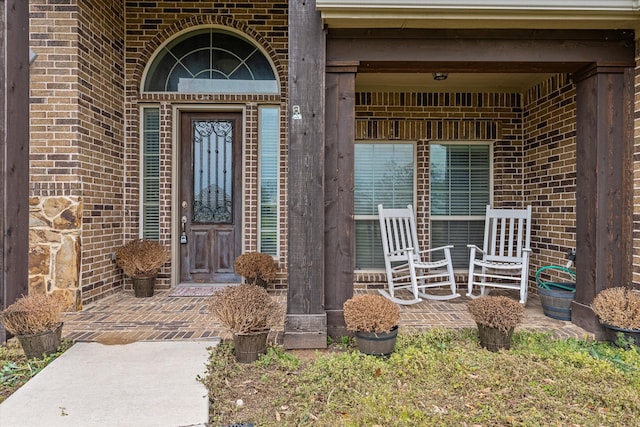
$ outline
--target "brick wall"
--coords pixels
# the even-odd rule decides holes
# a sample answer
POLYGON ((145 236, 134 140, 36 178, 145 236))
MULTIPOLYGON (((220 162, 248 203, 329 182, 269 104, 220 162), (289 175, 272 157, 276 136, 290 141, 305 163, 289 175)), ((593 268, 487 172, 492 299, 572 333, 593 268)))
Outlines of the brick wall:
POLYGON ((120 278, 109 258, 114 246, 122 242, 121 215, 123 128, 123 34, 122 3, 107 0, 91 2, 38 0, 30 2, 30 44, 38 56, 31 69, 31 166, 30 291, 41 292, 47 291, 64 293, 71 308, 80 308, 82 304, 108 293, 120 285, 120 278))
MULTIPOLYGON (((258 244, 257 197, 258 106, 263 105, 281 106, 281 158, 286 157, 287 149, 286 93, 287 87, 287 50, 288 2, 258 1, 238 3, 215 3, 203 1, 184 2, 176 1, 126 2, 125 75, 125 112, 127 120, 125 131, 126 148, 125 152, 126 180, 124 194, 126 213, 124 225, 126 239, 137 237, 139 233, 139 174, 140 134, 139 108, 144 105, 159 105, 161 110, 161 188, 165 193, 160 208, 160 229, 161 241, 168 245, 172 244, 172 207, 169 195, 172 189, 175 164, 171 157, 174 135, 173 106, 196 108, 208 105, 224 105, 231 109, 242 108, 245 114, 245 124, 243 163, 243 208, 245 215, 243 222, 243 251, 256 251, 258 244), (152 59, 154 53, 168 40, 179 34, 200 27, 212 27, 225 28, 243 34, 260 46, 273 63, 280 83, 280 95, 232 95, 157 93, 141 93, 140 89, 145 68, 152 59)), ((287 227, 286 164, 283 160, 280 170, 280 195, 282 202, 279 213, 280 227, 280 241, 278 261, 281 268, 276 286, 282 287, 287 275, 282 269, 286 266, 286 235, 287 227)), ((158 287, 169 287, 172 265, 168 263, 159 276, 158 287)))
POLYGON ((640 44, 636 39, 636 63, 637 65, 635 75, 635 95, 633 99, 634 119, 634 126, 633 167, 634 168, 633 181, 633 222, 632 235, 633 239, 632 246, 632 278, 634 287, 640 290, 640 118, 638 114, 640 110, 640 44))
POLYGON ((77 79, 74 72, 78 62, 77 33, 74 25, 77 14, 75 1, 54 5, 45 0, 30 1, 30 46, 38 55, 30 70, 30 206, 29 293, 40 293, 53 291, 59 281, 55 270, 57 254, 65 252, 73 268, 66 271, 65 293, 70 306, 81 307, 78 271, 79 264, 77 245, 80 241, 81 209, 81 183, 79 177, 79 162, 80 152, 77 143, 77 79))
MULTIPOLYGON (((494 141, 494 205, 501 207, 521 207, 531 204, 533 208, 532 248, 534 253, 531 260, 530 277, 533 286, 535 270, 544 265, 564 265, 566 251, 575 246, 575 88, 566 75, 556 75, 520 94, 480 93, 362 93, 356 94, 356 140, 395 140, 418 141, 417 158, 417 195, 416 218, 420 242, 428 248, 429 224, 428 141, 494 141)), ((375 287, 384 281, 384 274, 358 273, 355 280, 360 284, 369 282, 375 287)), ((459 284, 466 283, 466 277, 460 274, 459 284)))
MULTIPOLYGON (((522 181, 522 119, 521 98, 520 94, 488 93, 414 93, 362 92, 356 94, 356 140, 375 140, 418 141, 416 165, 417 189, 415 212, 419 238, 423 247, 429 247, 429 168, 428 143, 440 141, 493 141, 494 171, 494 202, 496 206, 519 207, 524 204, 522 181)), ((374 287, 385 281, 384 274, 372 273, 356 273, 356 282, 361 283, 371 282, 374 287)))
POLYGON ((122 198, 123 190, 124 113, 122 100, 124 96, 124 41, 123 6, 121 2, 103 0, 92 2, 80 2, 79 27, 79 45, 80 57, 78 74, 79 82, 79 113, 80 128, 79 143, 81 150, 81 177, 83 184, 83 207, 82 254, 83 258, 81 274, 83 301, 91 301, 113 292, 113 288, 121 287, 121 277, 111 258, 114 248, 122 244, 123 222, 122 214, 124 207, 122 198))
MULTIPOLYGON (((557 75, 525 92, 524 97, 524 127, 525 142, 524 177, 525 199, 533 208, 532 247, 533 251, 531 272, 544 265, 566 265, 565 256, 568 250, 576 247, 576 94, 575 87, 567 75, 557 75)), ((567 280, 567 276, 562 275, 558 280, 567 280)))

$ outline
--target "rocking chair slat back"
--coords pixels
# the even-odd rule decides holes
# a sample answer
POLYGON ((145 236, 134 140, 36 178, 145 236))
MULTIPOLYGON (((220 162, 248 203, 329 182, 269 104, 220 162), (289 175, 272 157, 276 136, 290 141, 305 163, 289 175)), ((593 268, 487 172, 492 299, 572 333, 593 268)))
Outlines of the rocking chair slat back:
POLYGON ((493 209, 487 206, 487 211, 485 225, 484 251, 488 254, 486 258, 498 261, 511 262, 521 260, 523 248, 528 248, 530 244, 531 223, 530 218, 530 208, 521 210, 501 209, 493 209))
POLYGON ((474 297, 473 290, 476 286, 480 288, 480 295, 485 295, 487 287, 506 289, 516 289, 520 291, 520 302, 525 305, 528 294, 528 270, 530 253, 531 217, 531 205, 524 209, 494 209, 487 205, 486 209, 484 241, 482 250, 474 245, 467 245, 470 249, 470 255, 468 285, 467 296, 474 297))
POLYGON ((378 205, 379 218, 384 255, 386 273, 389 291, 380 290, 381 294, 399 304, 412 304, 420 302, 422 298, 443 300, 458 297, 450 254, 450 246, 420 251, 414 214, 411 205, 401 209, 395 208, 384 209, 382 205, 378 205), (395 292, 402 289, 411 291, 411 299, 402 299, 395 296, 395 292), (424 291, 429 288, 444 288, 446 293, 428 294, 424 291), (443 254, 436 260, 437 253, 443 254))

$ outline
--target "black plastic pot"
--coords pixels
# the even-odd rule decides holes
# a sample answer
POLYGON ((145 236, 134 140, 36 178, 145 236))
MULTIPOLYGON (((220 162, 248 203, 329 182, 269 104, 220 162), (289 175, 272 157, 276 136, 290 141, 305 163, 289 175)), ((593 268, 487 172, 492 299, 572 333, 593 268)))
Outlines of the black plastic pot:
POLYGON ((620 328, 610 325, 603 323, 601 323, 605 330, 605 336, 608 341, 613 344, 619 347, 626 348, 630 345, 634 345, 640 348, 640 329, 628 329, 620 328))
POLYGON ((358 347, 361 352, 369 355, 380 356, 387 356, 391 354, 394 349, 398 331, 398 326, 394 326, 389 332, 366 332, 356 331, 355 334, 358 347))

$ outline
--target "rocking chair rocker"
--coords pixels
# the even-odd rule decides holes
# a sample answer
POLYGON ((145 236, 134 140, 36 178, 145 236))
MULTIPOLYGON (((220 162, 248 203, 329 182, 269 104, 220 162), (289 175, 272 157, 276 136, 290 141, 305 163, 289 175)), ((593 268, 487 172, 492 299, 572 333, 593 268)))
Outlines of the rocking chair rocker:
POLYGON ((467 296, 473 298, 486 294, 486 288, 491 287, 505 289, 515 289, 520 291, 520 304, 526 304, 528 293, 528 274, 530 253, 531 215, 531 205, 524 209, 493 209, 487 205, 486 210, 484 244, 482 249, 474 245, 467 245, 470 250, 470 257, 467 296), (477 285, 480 289, 480 295, 475 295, 471 292, 477 285))
POLYGON ((378 205, 378 210, 388 286, 388 290, 378 290, 381 294, 397 304, 409 305, 421 302, 422 298, 436 300, 446 300, 459 297, 457 293, 450 252, 452 245, 444 246, 421 251, 419 250, 415 221, 412 206, 400 209, 385 209, 382 205, 378 205), (404 299, 396 297, 397 290, 408 290, 411 294, 412 299, 404 299), (425 293, 425 289, 448 288, 448 293, 442 294, 425 293), (435 259, 434 254, 442 253, 441 258, 435 259))

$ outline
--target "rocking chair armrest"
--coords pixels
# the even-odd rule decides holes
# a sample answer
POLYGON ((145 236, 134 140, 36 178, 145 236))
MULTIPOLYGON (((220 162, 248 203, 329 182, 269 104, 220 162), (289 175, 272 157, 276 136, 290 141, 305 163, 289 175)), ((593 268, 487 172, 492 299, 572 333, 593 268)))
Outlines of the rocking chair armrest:
POLYGON ((485 253, 482 249, 475 245, 471 244, 467 244, 467 248, 471 249, 475 249, 476 252, 480 252, 479 253, 484 255, 485 253))
POLYGON ((422 253, 420 254, 425 253, 433 252, 441 250, 451 249, 455 246, 453 245, 446 245, 444 246, 426 249, 419 252, 422 253))

